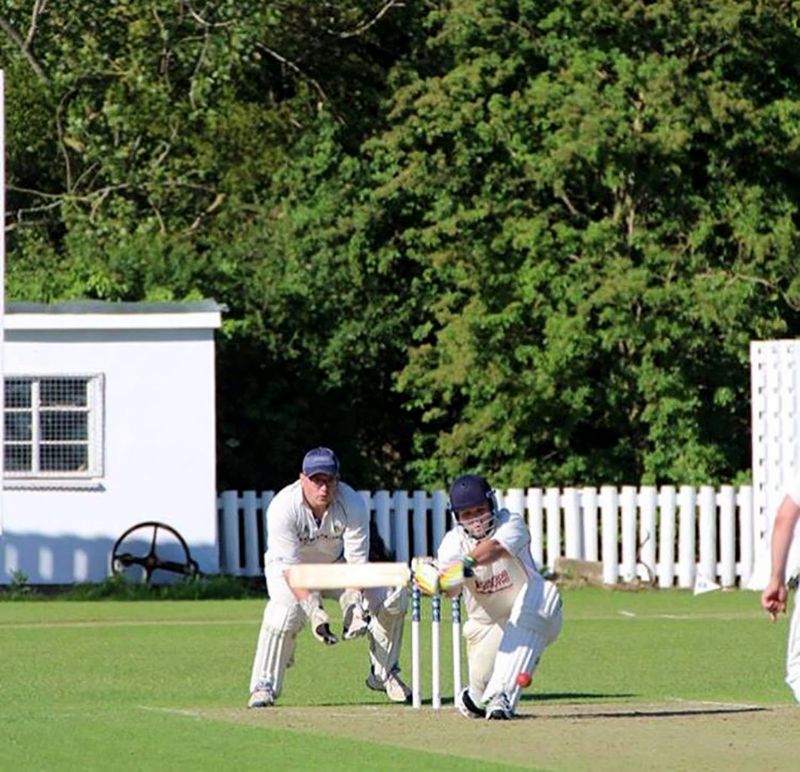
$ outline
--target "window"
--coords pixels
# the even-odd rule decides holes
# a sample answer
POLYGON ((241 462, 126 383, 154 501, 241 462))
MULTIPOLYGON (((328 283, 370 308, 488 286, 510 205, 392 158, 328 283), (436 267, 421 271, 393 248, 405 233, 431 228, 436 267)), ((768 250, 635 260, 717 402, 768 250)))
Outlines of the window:
POLYGON ((44 478, 61 477, 96 477, 102 472, 102 375, 90 376, 48 377, 26 377, 6 376, 5 381, 5 478, 30 477, 44 478))

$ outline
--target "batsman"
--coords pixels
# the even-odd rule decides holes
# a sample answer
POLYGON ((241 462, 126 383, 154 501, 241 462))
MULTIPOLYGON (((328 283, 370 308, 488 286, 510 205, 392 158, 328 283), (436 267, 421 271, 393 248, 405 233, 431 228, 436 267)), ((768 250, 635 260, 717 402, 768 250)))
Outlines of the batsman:
MULTIPOLYGON (((265 555, 265 576, 269 598, 264 611, 251 673, 249 708, 263 708, 273 705, 281 692, 286 670, 292 663, 297 635, 308 621, 314 636, 324 645, 335 645, 339 639, 331 630, 329 618, 322 604, 322 593, 289 587, 286 570, 299 564, 367 563, 370 549, 369 514, 361 495, 339 479, 339 462, 332 449, 321 447, 310 450, 304 457, 299 479, 282 489, 270 503, 267 513, 267 549, 265 555)), ((405 588, 400 591, 386 586, 324 591, 339 601, 344 617, 342 637, 347 640, 365 636, 369 642, 370 670, 365 684, 368 688, 383 692, 392 702, 407 702, 411 692, 399 677, 399 658, 407 600, 405 588)))
POLYGON ((449 489, 449 506, 456 525, 442 539, 437 555, 438 573, 426 589, 423 578, 416 578, 423 591, 435 591, 437 580, 439 589, 450 595, 463 591, 468 619, 463 630, 468 656, 469 684, 456 698, 457 709, 466 718, 501 720, 512 718, 523 687, 529 683, 544 651, 559 635, 562 625, 562 599, 556 586, 542 577, 530 553, 530 533, 521 515, 497 507, 494 492, 485 478, 468 473, 457 478, 449 489))

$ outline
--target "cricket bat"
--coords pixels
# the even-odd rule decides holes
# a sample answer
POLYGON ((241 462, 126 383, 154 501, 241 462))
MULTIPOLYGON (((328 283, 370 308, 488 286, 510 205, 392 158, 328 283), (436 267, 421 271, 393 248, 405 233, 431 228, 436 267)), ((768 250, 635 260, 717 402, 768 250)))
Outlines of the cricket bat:
POLYGON ((409 566, 402 562, 390 563, 368 562, 359 564, 341 563, 321 564, 311 563, 290 565, 285 572, 287 582, 291 588, 317 590, 348 588, 389 587, 404 586, 410 581, 411 573, 409 566))

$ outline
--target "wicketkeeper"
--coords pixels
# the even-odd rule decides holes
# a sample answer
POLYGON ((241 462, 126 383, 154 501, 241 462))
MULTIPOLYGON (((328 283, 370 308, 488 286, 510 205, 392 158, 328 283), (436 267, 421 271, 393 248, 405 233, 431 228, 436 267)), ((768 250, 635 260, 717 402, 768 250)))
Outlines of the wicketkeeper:
MULTIPOLYGON (((444 537, 437 553, 438 587, 450 595, 463 591, 468 619, 464 626, 469 668, 469 684, 456 698, 457 709, 467 718, 508 719, 513 717, 522 685, 529 682, 546 647, 556 639, 562 627, 562 601, 556 586, 542 577, 530 553, 530 533, 521 515, 497 508, 493 491, 484 477, 468 474, 455 479, 449 491, 450 508, 456 524, 444 537)), ((421 584, 422 591, 435 591, 435 586, 421 584)))
MULTIPOLYGON (((322 604, 321 593, 290 589, 283 573, 289 565, 301 563, 367 562, 369 553, 369 514, 362 498, 355 490, 339 479, 339 463, 333 451, 327 448, 314 448, 305 455, 298 480, 282 489, 272 500, 267 510, 267 549, 265 555, 265 575, 268 595, 251 674, 249 708, 272 706, 280 694, 286 669, 292 664, 296 637, 308 620, 315 637, 325 645, 338 643, 322 604)), ((392 588, 353 589, 324 591, 324 596, 337 598, 344 613, 343 639, 347 640, 366 635, 369 641, 370 671, 365 684, 371 689, 384 692, 394 702, 408 702, 410 691, 397 674, 408 593, 392 588)))

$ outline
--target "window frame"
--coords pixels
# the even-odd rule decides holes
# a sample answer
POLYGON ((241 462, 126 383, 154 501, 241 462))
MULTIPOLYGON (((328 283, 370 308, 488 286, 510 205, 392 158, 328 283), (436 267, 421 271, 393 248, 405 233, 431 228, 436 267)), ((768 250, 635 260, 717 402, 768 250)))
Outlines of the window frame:
POLYGON ((4 381, 31 381, 31 408, 10 408, 5 403, 5 394, 1 395, 4 401, 3 418, 4 422, 2 463, 5 468, 6 452, 10 446, 31 445, 31 469, 19 470, 2 469, 4 478, 7 482, 25 481, 84 480, 102 477, 104 473, 104 422, 105 378, 102 373, 39 374, 16 374, 6 373, 4 381), (40 395, 42 381, 86 380, 86 391, 87 439, 73 442, 66 440, 60 444, 86 444, 87 452, 86 470, 41 470, 42 447, 58 440, 42 440, 40 429, 42 411, 47 412, 49 408, 41 406, 41 399, 34 399, 34 394, 40 395), (23 413, 30 411, 31 417, 31 438, 29 442, 9 440, 5 432, 5 421, 10 412, 23 413))

